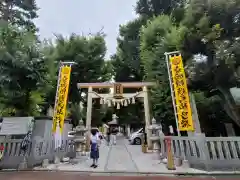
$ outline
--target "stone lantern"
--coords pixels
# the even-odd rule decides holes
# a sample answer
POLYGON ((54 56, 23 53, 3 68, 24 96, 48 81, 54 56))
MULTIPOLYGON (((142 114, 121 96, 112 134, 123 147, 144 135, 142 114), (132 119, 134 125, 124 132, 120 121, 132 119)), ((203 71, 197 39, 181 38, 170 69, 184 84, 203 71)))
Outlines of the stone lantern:
POLYGON ((162 126, 157 124, 155 118, 152 119, 152 124, 147 128, 153 132, 151 134, 153 135, 150 137, 150 141, 151 140, 153 145, 153 149, 155 153, 153 154, 155 154, 154 159, 157 159, 155 158, 159 159, 160 157, 160 134, 164 134, 162 132, 162 126))
POLYGON ((152 131, 152 136, 149 138, 153 141, 155 141, 160 139, 159 134, 160 129, 162 133, 162 126, 161 125, 159 126, 156 122, 155 118, 152 119, 152 124, 147 128, 152 131))
POLYGON ((86 141, 85 134, 87 132, 87 128, 85 128, 82 118, 79 122, 79 124, 75 129, 75 131, 74 136, 75 134, 74 140, 73 138, 75 144, 76 150, 76 157, 83 156, 81 155, 85 155, 85 151, 84 153, 86 141))

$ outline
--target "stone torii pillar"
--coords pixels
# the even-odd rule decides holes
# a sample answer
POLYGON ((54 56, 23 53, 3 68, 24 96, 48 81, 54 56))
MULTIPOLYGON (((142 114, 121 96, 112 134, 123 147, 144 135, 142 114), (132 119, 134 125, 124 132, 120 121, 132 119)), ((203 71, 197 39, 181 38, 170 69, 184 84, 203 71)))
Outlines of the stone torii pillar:
POLYGON ((92 98, 93 100, 92 96, 93 90, 91 86, 89 88, 88 86, 88 91, 87 106, 86 121, 86 126, 87 130, 90 130, 91 128, 91 124, 92 110, 92 98))
POLYGON ((90 151, 90 142, 91 130, 91 126, 92 110, 92 96, 93 90, 91 86, 89 86, 88 89, 87 104, 86 122, 87 135, 86 136, 86 150, 87 152, 90 151))
POLYGON ((152 141, 151 143, 150 138, 152 133, 150 129, 149 128, 151 124, 150 119, 149 103, 148 94, 147 88, 145 85, 143 88, 143 93, 142 91, 143 95, 144 105, 145 123, 145 130, 147 134, 147 143, 149 148, 151 149, 152 147, 152 141))

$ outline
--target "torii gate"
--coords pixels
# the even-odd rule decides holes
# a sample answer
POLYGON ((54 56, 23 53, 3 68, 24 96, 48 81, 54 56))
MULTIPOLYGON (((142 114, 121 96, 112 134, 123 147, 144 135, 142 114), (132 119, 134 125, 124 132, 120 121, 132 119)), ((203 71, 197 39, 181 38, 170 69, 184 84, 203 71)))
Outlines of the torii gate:
POLYGON ((150 118, 148 94, 148 86, 152 86, 156 83, 148 82, 118 82, 116 83, 78 83, 77 86, 80 89, 84 89, 82 88, 88 89, 87 109, 86 122, 86 128, 87 128, 89 132, 91 128, 92 110, 92 99, 96 98, 100 98, 101 99, 103 103, 109 103, 117 104, 119 107, 119 104, 123 105, 131 100, 136 101, 133 99, 138 98, 143 98, 144 102, 145 122, 148 140, 148 146, 150 147, 152 146, 150 141, 151 131, 147 129, 150 125, 150 118), (93 89, 97 89, 98 88, 114 88, 114 93, 104 94, 99 94, 93 91, 93 89), (142 92, 132 93, 123 93, 123 88, 142 88, 142 92))

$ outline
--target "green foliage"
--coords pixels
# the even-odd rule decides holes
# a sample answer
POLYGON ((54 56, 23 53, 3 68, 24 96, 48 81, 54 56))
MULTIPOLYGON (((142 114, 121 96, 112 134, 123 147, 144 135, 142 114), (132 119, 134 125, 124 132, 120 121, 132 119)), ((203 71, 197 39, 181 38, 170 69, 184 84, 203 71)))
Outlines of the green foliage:
MULTIPOLYGON (((71 81, 70 79, 69 96, 68 101, 71 105, 70 112, 71 115, 69 116, 73 118, 74 125, 77 125, 80 117, 84 118, 83 115, 78 113, 78 104, 82 101, 86 106, 86 101, 87 97, 82 95, 88 89, 77 89, 77 83, 99 82, 103 82, 108 81, 112 78, 112 66, 111 61, 104 61, 106 50, 104 35, 98 34, 88 37, 72 34, 69 38, 65 38, 61 35, 57 35, 56 41, 54 45, 48 42, 44 44, 45 60, 48 65, 49 63, 49 74, 48 79, 50 83, 50 87, 48 84, 50 90, 47 95, 48 103, 45 105, 54 104, 57 81, 58 66, 60 61, 72 61, 76 63, 72 66, 71 81)), ((93 117, 94 121, 100 121, 101 117, 97 115, 103 112, 98 108, 100 107, 99 102, 95 102, 93 106, 93 114, 97 116, 98 117, 93 117)), ((48 108, 47 106, 44 108, 48 108)))
MULTIPOLYGON (((114 71, 114 80, 117 82, 134 82, 143 80, 143 70, 141 66, 140 55, 140 32, 142 25, 146 24, 146 18, 140 17, 132 21, 130 21, 125 25, 121 25, 119 31, 120 35, 117 40, 118 44, 116 54, 112 56, 112 63, 114 71)), ((119 122, 124 124, 128 122, 129 123, 139 121, 143 121, 143 108, 142 103, 137 103, 134 105, 130 105, 119 110, 115 110, 115 112, 119 118, 119 122)), ((124 89, 124 92, 128 93, 133 92, 135 93, 139 89, 124 89)))
POLYGON ((2 102, 6 108, 14 109, 15 115, 21 116, 28 115, 35 115, 40 113, 36 105, 41 105, 44 99, 40 90, 44 87, 46 71, 46 66, 43 58, 43 54, 39 50, 39 44, 38 44, 34 34, 31 33, 24 30, 20 30, 14 27, 8 26, 0 29, 1 48, 0 49, 0 91, 2 99, 2 102))
POLYGON ((10 0, 2 0, 0 4, 1 22, 3 26, 3 22, 7 22, 9 24, 17 26, 25 29, 29 31, 35 32, 37 30, 35 25, 33 22, 34 19, 37 18, 37 11, 38 9, 35 0, 16 0, 18 1, 10 0))
POLYGON ((239 85, 239 76, 238 72, 239 62, 239 29, 239 12, 240 2, 239 0, 225 1, 213 1, 215 0, 207 1, 193 0, 186 9, 186 15, 183 23, 188 29, 188 33, 184 40, 182 49, 186 59, 190 59, 188 72, 189 76, 189 84, 191 89, 204 91, 209 96, 218 95, 222 98, 224 107, 229 116, 240 126, 240 116, 237 110, 236 105, 230 92, 230 88, 235 87, 239 85), (207 56, 205 61, 197 62, 193 57, 197 54, 203 55, 207 56))
MULTIPOLYGON (((158 85, 152 89, 150 98, 153 109, 153 116, 161 118, 161 119, 171 117, 170 119, 172 119, 171 103, 171 98, 169 98, 169 90, 167 82, 163 85, 162 82, 162 76, 165 74, 164 81, 167 81, 167 70, 164 63, 164 52, 175 48, 181 46, 180 40, 182 37, 184 29, 171 26, 173 20, 177 23, 182 19, 184 14, 183 7, 184 1, 162 1, 150 0, 152 1, 139 0, 136 7, 136 11, 140 16, 132 21, 130 21, 125 25, 120 26, 118 42, 117 52, 113 57, 112 56, 115 74, 115 80, 128 82, 135 81, 150 81, 157 82, 158 85), (171 18, 164 16, 161 17, 152 24, 153 19, 160 14, 172 14, 171 18), (170 32, 163 40, 162 32, 167 32, 169 28, 170 32), (144 36, 141 32, 143 26, 147 25, 144 29, 144 36), (159 90, 160 81, 162 85, 162 90, 159 90), (169 48, 164 49, 164 45, 169 46, 169 48), (164 44, 158 44, 160 40, 164 44), (140 45, 140 38, 143 43, 140 45), (176 38, 171 38, 172 35, 176 38), (178 34, 180 32, 180 37, 178 34), (164 100, 168 97, 166 101, 164 100)), ((143 106, 140 102, 135 105, 132 105, 117 111, 120 121, 129 122, 133 122, 133 119, 139 119, 139 121, 143 121, 143 106)), ((136 89, 126 89, 125 92, 136 92, 136 89)))
POLYGON ((115 81, 121 82, 136 81, 141 81, 142 79, 142 71, 140 63, 140 53, 139 49, 140 39, 140 35, 139 33, 142 25, 145 24, 145 19, 141 17, 129 22, 128 24, 120 26, 119 34, 120 34, 119 38, 117 39, 118 43, 117 51, 116 55, 112 57, 113 61, 114 68, 115 74, 115 81))
POLYGON ((72 121, 72 123, 74 127, 78 125, 79 121, 79 120, 83 118, 83 115, 79 104, 75 103, 76 104, 71 104, 70 110, 69 114, 70 112, 70 117, 72 121))
POLYGON ((144 70, 145 80, 148 81, 157 82, 156 86, 151 89, 151 95, 150 97, 153 110, 153 116, 161 120, 166 124, 174 124, 174 117, 171 96, 170 88, 168 79, 168 75, 165 57, 164 53, 167 52, 174 51, 180 48, 181 42, 183 38, 186 31, 183 26, 175 26, 172 22, 171 18, 166 15, 161 15, 149 21, 146 26, 142 28, 141 41, 141 58, 144 70))
MULTIPOLYGON (((157 4, 155 1, 146 1, 142 0, 138 2, 137 11, 140 15, 148 16, 148 23, 143 29, 141 36, 141 58, 144 70, 145 79, 149 81, 157 81, 157 86, 152 91, 152 96, 153 111, 156 117, 159 113, 162 119, 171 119, 165 115, 172 112, 165 109, 171 109, 170 92, 168 88, 167 72, 163 53, 177 50, 181 50, 187 67, 188 76, 191 89, 204 91, 218 96, 225 103, 224 107, 229 116, 237 123, 239 116, 236 111, 227 108, 235 106, 228 88, 238 86, 239 82, 239 76, 238 72, 239 62, 238 44, 239 38, 239 10, 239 0, 233 0, 229 3, 225 1, 206 1, 194 0, 187 4, 183 1, 176 4, 173 3, 172 9, 168 12, 168 6, 153 6, 157 4), (197 54, 204 55, 207 57, 206 61, 196 61, 193 57, 197 54), (176 19, 178 13, 186 15, 176 19), (152 16, 162 14, 167 14, 151 18, 152 16), (183 8, 185 12, 183 13, 183 8)), ((212 101, 211 105, 217 106, 212 101)), ((170 0, 163 3, 170 3, 170 0)), ((160 0, 158 3, 162 3, 160 0)))
POLYGON ((176 11, 180 12, 180 9, 183 9, 186 2, 186 0, 138 0, 136 6, 136 13, 141 15, 144 16, 151 17, 165 14, 166 15, 171 15, 171 14, 176 12, 176 14, 181 15, 176 11))

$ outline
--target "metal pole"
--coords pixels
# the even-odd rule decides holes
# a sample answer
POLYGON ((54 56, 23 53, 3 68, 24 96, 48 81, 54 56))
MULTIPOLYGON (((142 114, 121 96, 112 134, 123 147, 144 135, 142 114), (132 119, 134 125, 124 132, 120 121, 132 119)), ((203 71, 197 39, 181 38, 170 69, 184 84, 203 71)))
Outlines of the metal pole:
POLYGON ((56 111, 57 99, 57 98, 59 87, 60 78, 62 66, 62 62, 60 61, 58 77, 57 83, 57 87, 55 97, 54 111, 54 115, 56 111))
POLYGON ((178 136, 182 136, 181 135, 178 124, 178 119, 176 110, 175 97, 172 85, 172 80, 169 64, 169 60, 168 56, 172 54, 176 54, 180 52, 179 51, 175 51, 173 52, 167 53, 169 52, 164 53, 166 60, 167 67, 169 80, 171 93, 172 98, 172 102, 175 116, 176 124, 176 125, 178 136))

